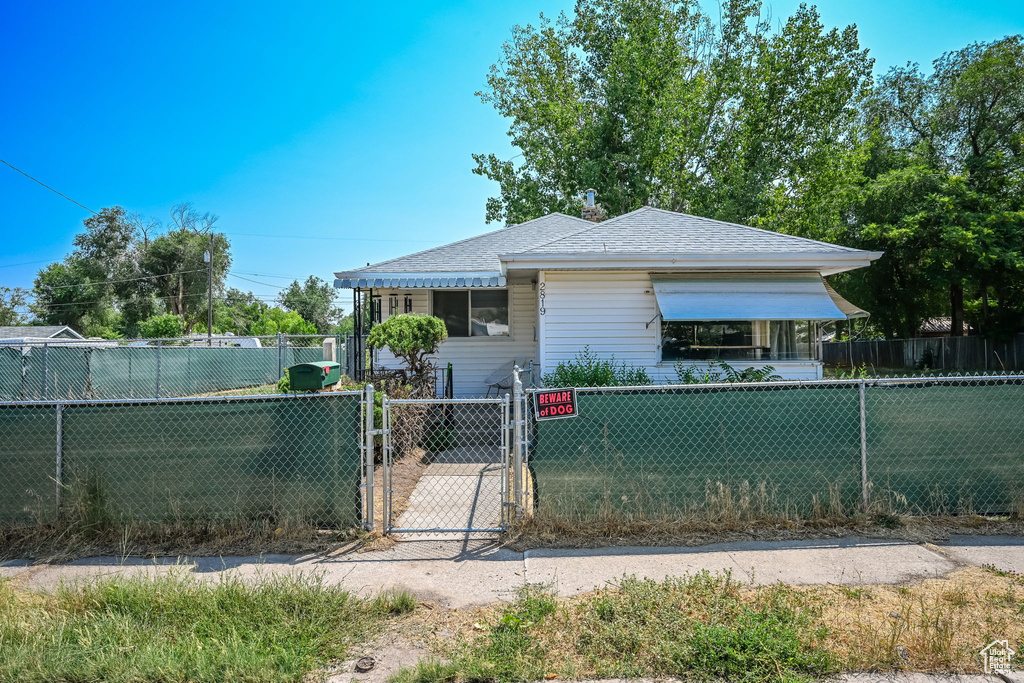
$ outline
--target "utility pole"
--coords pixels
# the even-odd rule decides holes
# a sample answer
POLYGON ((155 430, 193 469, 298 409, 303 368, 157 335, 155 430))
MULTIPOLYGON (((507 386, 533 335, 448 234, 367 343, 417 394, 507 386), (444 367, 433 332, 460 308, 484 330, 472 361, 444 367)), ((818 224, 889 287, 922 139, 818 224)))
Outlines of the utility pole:
POLYGON ((211 232, 209 238, 209 247, 204 256, 208 266, 208 347, 212 347, 212 323, 213 319, 212 308, 212 291, 213 275, 212 271, 213 265, 212 261, 213 247, 213 233, 211 232))

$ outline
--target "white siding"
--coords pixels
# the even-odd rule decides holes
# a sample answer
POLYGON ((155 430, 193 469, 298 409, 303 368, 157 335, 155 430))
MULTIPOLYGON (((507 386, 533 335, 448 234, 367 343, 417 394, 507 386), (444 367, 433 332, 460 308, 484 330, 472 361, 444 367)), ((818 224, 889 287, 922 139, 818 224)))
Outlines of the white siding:
MULTIPOLYGON (((660 383, 677 381, 673 363, 660 363, 658 309, 649 273, 631 271, 545 271, 543 279, 545 286, 545 313, 541 327, 544 332, 543 357, 538 360, 546 371, 565 361, 570 361, 587 345, 600 357, 614 356, 617 362, 644 367, 655 382, 660 383)), ((784 379, 816 379, 821 377, 821 364, 814 361, 783 361, 763 362, 746 361, 738 364, 744 367, 758 367, 771 364, 784 379)), ((697 361, 694 365, 705 366, 705 362, 697 361)))
MULTIPOLYGON (((454 392, 457 397, 482 396, 488 391, 484 380, 500 366, 518 357, 536 361, 537 344, 535 340, 536 308, 535 287, 531 284, 510 284, 510 337, 475 337, 449 338, 440 345, 434 362, 442 372, 450 361, 453 366, 454 392)), ((382 319, 388 318, 389 294, 398 294, 398 314, 404 312, 404 294, 411 294, 414 313, 430 313, 430 290, 418 289, 406 290, 396 289, 390 290, 373 290, 382 296, 382 319)), ((386 349, 381 349, 378 356, 378 362, 382 367, 398 369, 403 365, 386 349)))

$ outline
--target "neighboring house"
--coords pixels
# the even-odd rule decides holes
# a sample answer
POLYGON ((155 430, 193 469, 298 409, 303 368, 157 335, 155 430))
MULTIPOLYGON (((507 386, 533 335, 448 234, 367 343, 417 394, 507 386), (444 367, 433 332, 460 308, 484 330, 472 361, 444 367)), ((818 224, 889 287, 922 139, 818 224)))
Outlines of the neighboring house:
MULTIPOLYGON (((923 320, 914 337, 923 338, 947 337, 952 336, 952 318, 948 317, 939 317, 923 320)), ((964 328, 964 334, 971 335, 975 334, 975 330, 970 325, 965 323, 964 328)))
POLYGON ((85 338, 68 326, 0 326, 0 344, 46 343, 51 341, 58 342, 62 340, 81 340, 85 338))
MULTIPOLYGON (((542 375, 588 346, 598 355, 645 368, 656 383, 675 382, 677 362, 697 364, 720 358, 739 368, 772 365, 784 379, 820 379, 820 322, 868 315, 836 294, 822 277, 867 266, 882 255, 701 217, 646 207, 601 223, 556 213, 469 239, 346 272, 336 272, 335 287, 354 289, 357 308, 371 304, 375 322, 404 312, 429 313, 445 320, 450 335, 437 352, 438 366, 453 365, 455 396, 485 395, 487 376, 515 357, 535 361, 542 375)), ((377 356, 381 367, 401 367, 384 349, 377 356)), ((596 213, 590 197, 584 215, 596 213)))

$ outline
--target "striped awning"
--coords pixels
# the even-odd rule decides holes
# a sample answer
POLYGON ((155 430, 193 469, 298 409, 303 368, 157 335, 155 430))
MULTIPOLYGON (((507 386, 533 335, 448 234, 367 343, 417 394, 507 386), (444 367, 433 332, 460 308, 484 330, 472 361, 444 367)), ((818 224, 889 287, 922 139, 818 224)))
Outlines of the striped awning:
POLYGON ((818 272, 792 272, 788 273, 711 273, 671 276, 655 276, 651 279, 663 320, 689 321, 746 320, 833 320, 867 316, 866 312, 847 302, 826 284, 818 272))
POLYGON ((405 274, 374 274, 338 273, 334 284, 335 288, 398 288, 402 289, 423 288, 463 288, 504 287, 507 283, 506 277, 498 274, 486 273, 405 274))

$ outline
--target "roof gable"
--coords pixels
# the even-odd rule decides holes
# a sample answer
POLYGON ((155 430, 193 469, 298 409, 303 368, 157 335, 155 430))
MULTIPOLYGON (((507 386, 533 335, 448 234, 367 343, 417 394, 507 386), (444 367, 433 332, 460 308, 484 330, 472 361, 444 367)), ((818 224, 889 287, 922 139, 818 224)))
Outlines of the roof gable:
POLYGON ((860 250, 742 225, 649 207, 642 208, 601 223, 592 223, 579 232, 551 240, 543 244, 515 252, 523 254, 565 254, 602 253, 625 254, 698 254, 757 253, 832 253, 855 252, 860 250))
POLYGON ((559 213, 553 213, 539 218, 445 245, 363 267, 349 272, 356 273, 479 273, 500 271, 501 265, 497 255, 510 252, 518 252, 575 233, 592 224, 588 221, 559 213))
POLYGON ((12 339, 33 338, 37 339, 54 338, 83 339, 83 337, 68 326, 33 326, 0 326, 0 339, 12 339))

